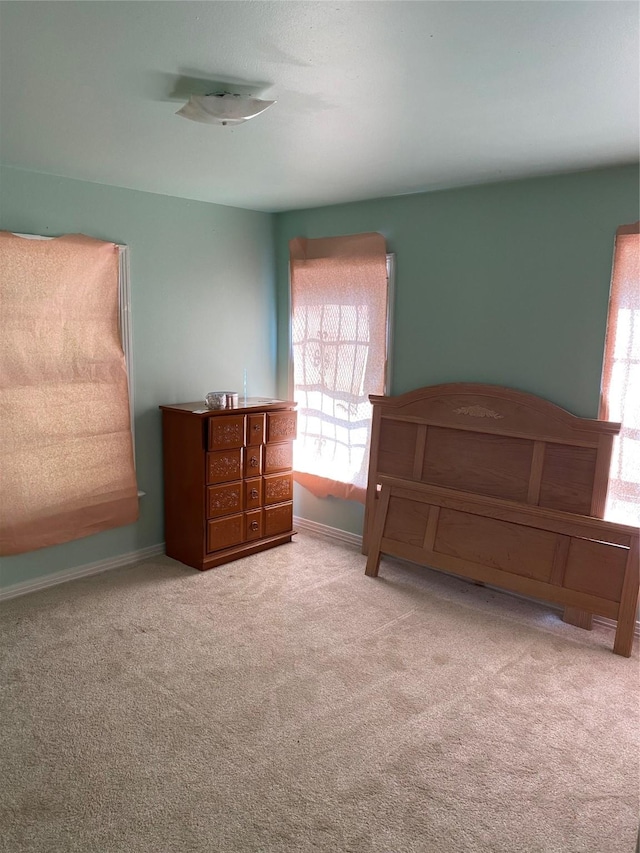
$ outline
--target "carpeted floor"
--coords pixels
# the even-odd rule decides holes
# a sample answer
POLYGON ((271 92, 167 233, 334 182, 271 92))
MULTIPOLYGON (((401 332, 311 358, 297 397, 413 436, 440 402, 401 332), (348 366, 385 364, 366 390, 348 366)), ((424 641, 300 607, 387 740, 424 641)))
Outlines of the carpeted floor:
POLYGON ((639 653, 627 660, 611 654, 612 630, 598 626, 590 633, 562 623, 551 610, 439 574, 383 560, 379 580, 364 577, 364 557, 354 549, 300 533, 291 544, 200 574, 166 558, 62 585, 0 604, 1 694, 0 852, 13 853, 379 853, 634 853, 638 824, 639 653))

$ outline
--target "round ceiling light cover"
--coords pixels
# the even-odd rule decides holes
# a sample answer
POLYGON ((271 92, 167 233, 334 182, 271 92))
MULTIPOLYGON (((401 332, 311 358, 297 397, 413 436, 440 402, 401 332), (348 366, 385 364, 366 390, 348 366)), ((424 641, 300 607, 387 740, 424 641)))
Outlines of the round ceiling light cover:
POLYGON ((271 100, 262 100, 248 96, 225 92, 205 95, 191 95, 187 103, 175 114, 185 118, 202 123, 228 125, 239 124, 260 114, 277 101, 271 100))

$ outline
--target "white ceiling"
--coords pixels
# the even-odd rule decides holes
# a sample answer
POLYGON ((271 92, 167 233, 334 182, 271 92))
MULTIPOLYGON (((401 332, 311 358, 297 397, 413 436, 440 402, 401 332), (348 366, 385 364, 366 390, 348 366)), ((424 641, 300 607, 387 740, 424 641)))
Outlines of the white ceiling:
POLYGON ((483 182, 633 162, 639 154, 639 5, 635 2, 520 2, 443 2, 277 1, 143 2, 1 2, 0 7, 0 151, 4 164, 90 181, 259 210, 277 211, 483 182), (244 89, 279 101, 265 113, 237 127, 207 126, 175 116, 187 93, 214 91, 219 80, 244 84, 244 89))

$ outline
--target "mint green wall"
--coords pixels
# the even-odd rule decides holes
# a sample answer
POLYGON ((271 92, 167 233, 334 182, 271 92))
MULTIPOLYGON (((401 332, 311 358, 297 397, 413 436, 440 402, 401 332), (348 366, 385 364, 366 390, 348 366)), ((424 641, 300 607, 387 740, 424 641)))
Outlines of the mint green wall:
MULTIPOLYGON (((0 170, 0 229, 54 235, 78 231, 131 246, 137 468, 140 486, 147 494, 141 501, 141 520, 135 525, 1 561, 2 586, 137 550, 162 542, 162 517, 160 403, 199 398, 214 387, 241 388, 243 367, 248 369, 249 394, 287 394, 287 366, 289 345, 288 240, 296 235, 312 237, 381 230, 397 257, 392 394, 439 382, 467 380, 502 384, 542 395, 581 416, 596 416, 614 231, 619 224, 639 218, 638 168, 621 168, 413 195, 272 215, 155 195, 7 168, 0 170), (279 383, 275 389, 277 301, 279 383)), ((296 515, 356 533, 361 532, 362 506, 333 499, 319 500, 296 486, 296 515)))
MULTIPOLYGON (((503 385, 538 394, 580 416, 595 417, 597 413, 614 233, 618 225, 639 219, 639 172, 631 166, 376 200, 280 214, 276 219, 279 315, 279 394, 287 394, 288 324, 288 240, 296 236, 317 237, 379 230, 386 237, 388 250, 397 254, 392 393, 397 394, 425 385, 451 381, 474 381, 503 385)), ((350 502, 316 499, 303 489, 296 488, 296 514, 307 518, 360 534, 363 508, 350 502)))
POLYGON ((4 167, 0 173, 0 229, 47 235, 78 232, 130 246, 136 422, 136 456, 139 488, 147 493, 140 501, 141 517, 137 524, 58 546, 2 559, 0 581, 4 586, 137 550, 163 542, 161 447, 161 428, 158 404, 202 399, 207 391, 224 388, 242 391, 243 369, 247 369, 249 395, 275 395, 276 321, 272 215, 77 181, 4 167))

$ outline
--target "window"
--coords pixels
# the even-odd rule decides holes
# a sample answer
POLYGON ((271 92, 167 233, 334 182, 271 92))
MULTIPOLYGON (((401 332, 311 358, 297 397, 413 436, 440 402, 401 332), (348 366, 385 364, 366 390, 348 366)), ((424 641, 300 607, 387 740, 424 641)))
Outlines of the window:
POLYGON ((298 405, 298 438, 295 444, 294 464, 296 480, 318 496, 332 495, 364 502, 366 486, 371 426, 371 407, 368 394, 384 394, 389 367, 388 363, 391 295, 393 290, 394 257, 387 254, 383 235, 368 234, 322 240, 296 240, 291 243, 292 338, 293 396, 298 405))
POLYGON ((40 240, 0 231, 0 288, 3 304, 3 334, 0 343, 0 429, 3 439, 0 455, 5 503, 0 532, 0 554, 16 554, 54 545, 134 522, 138 516, 138 499, 133 456, 128 374, 124 351, 131 357, 130 334, 126 288, 126 257, 117 245, 78 234, 40 240))
MULTIPOLYGON (((134 415, 133 364, 133 353, 131 311, 130 280, 129 246, 117 244, 119 254, 118 287, 119 327, 122 347, 124 352, 129 394, 129 406, 131 430, 135 450, 134 415)), ((55 238, 46 236, 16 233, 15 235, 26 239, 39 240, 50 240, 55 238)))
POLYGON ((614 443, 605 518, 622 523, 640 525, 640 244, 639 223, 619 228, 616 237, 604 359, 600 417, 622 423, 621 431, 614 443))

